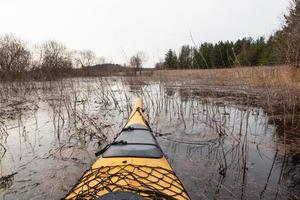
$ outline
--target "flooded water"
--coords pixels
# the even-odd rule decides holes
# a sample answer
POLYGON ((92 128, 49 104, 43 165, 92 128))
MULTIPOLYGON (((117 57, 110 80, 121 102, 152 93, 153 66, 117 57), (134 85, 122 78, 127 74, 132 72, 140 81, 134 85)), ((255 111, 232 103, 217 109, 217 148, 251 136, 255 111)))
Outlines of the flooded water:
MULTIPOLYGON (((96 159, 94 153, 106 144, 112 141, 114 137, 122 128, 131 110, 131 106, 136 96, 140 95, 144 99, 145 108, 152 128, 157 134, 158 141, 176 173, 180 177, 192 199, 300 199, 300 151, 289 151, 299 144, 300 136, 291 138, 282 135, 279 126, 272 117, 261 108, 246 100, 236 101, 232 96, 218 98, 207 95, 203 96, 199 87, 191 82, 162 82, 134 80, 130 78, 90 78, 88 79, 71 79, 54 82, 43 82, 4 84, 0 86, 0 199, 61 199, 68 192, 84 172, 96 159)), ((299 133, 298 129, 294 131, 299 133)))

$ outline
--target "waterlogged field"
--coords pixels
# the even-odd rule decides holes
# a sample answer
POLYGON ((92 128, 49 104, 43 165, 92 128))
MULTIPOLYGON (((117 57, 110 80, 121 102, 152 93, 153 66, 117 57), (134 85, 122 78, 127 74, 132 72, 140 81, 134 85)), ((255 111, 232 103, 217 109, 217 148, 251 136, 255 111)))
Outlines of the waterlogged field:
POLYGON ((0 85, 0 199, 59 199, 64 197, 84 172, 96 159, 94 153, 113 140, 114 136, 121 130, 131 110, 131 106, 136 96, 142 96, 150 124, 157 137, 158 141, 176 173, 180 177, 192 199, 300 199, 300 151, 299 120, 296 112, 278 116, 277 110, 269 109, 261 101, 267 96, 258 89, 247 95, 245 88, 233 89, 204 86, 194 83, 198 80, 175 81, 151 80, 147 79, 111 77, 109 78, 81 78, 50 82, 4 83, 0 85))

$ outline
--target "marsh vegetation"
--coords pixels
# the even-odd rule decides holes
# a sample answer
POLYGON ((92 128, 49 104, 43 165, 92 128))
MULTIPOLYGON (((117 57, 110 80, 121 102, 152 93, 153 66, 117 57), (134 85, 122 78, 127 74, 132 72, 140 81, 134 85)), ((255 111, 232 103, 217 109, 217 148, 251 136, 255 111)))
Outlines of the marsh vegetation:
POLYGON ((296 199, 300 197, 299 171, 300 163, 300 136, 299 71, 291 66, 275 67, 243 68, 213 70, 155 71, 150 75, 142 71, 142 76, 79 78, 67 78, 55 81, 4 82, 0 84, 0 193, 2 199, 58 199, 63 197, 72 187, 81 175, 96 159, 94 153, 113 140, 114 136, 120 131, 131 110, 131 105, 136 96, 141 96, 151 125, 164 152, 186 187, 192 199, 296 199))
POLYGON ((222 41, 214 44, 208 43, 196 44, 191 36, 194 46, 183 45, 178 55, 171 48, 165 55, 164 61, 157 63, 155 69, 142 69, 147 57, 144 53, 139 51, 130 58, 124 66, 109 63, 105 65, 105 60, 89 50, 70 50, 62 43, 52 40, 30 47, 22 40, 10 34, 0 35, 0 199, 62 199, 97 158, 94 154, 108 144, 122 128, 128 117, 135 97, 139 96, 143 99, 150 124, 161 147, 192 199, 300 199, 300 67, 300 43, 299 24, 300 2, 294 0, 282 27, 267 39, 244 38, 234 42, 222 41))

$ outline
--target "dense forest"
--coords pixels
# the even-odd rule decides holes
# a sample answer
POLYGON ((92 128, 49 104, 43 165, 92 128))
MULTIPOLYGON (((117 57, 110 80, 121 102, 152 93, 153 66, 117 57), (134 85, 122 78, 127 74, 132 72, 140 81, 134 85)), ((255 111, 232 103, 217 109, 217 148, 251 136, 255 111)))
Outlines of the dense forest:
POLYGON ((171 69, 192 69, 215 68, 227 68, 235 66, 255 66, 264 65, 287 64, 299 67, 300 63, 300 0, 294 0, 289 11, 290 11, 288 15, 284 16, 284 23, 283 27, 272 35, 267 39, 261 37, 257 39, 247 38, 240 39, 234 42, 230 41, 221 41, 217 43, 203 43, 196 47, 195 46, 183 45, 177 55, 174 50, 170 49, 165 55, 164 62, 156 64, 156 68, 171 69))

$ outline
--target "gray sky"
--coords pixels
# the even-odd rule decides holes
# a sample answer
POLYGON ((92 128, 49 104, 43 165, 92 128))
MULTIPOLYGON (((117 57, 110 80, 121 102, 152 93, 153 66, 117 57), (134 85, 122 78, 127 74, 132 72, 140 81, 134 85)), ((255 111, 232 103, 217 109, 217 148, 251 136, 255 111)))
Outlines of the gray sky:
POLYGON ((145 51, 148 57, 147 68, 163 58, 167 50, 171 48, 178 51, 182 44, 193 44, 190 36, 191 32, 196 43, 206 42, 216 42, 220 40, 234 40, 244 37, 268 36, 281 26, 282 17, 286 12, 289 5, 289 0, 25 0, 0 0, 0 34, 12 33, 21 38, 28 41, 32 44, 42 42, 49 39, 54 39, 62 42, 72 49, 92 49, 98 56, 102 56, 116 63, 125 63, 137 51, 145 51))

